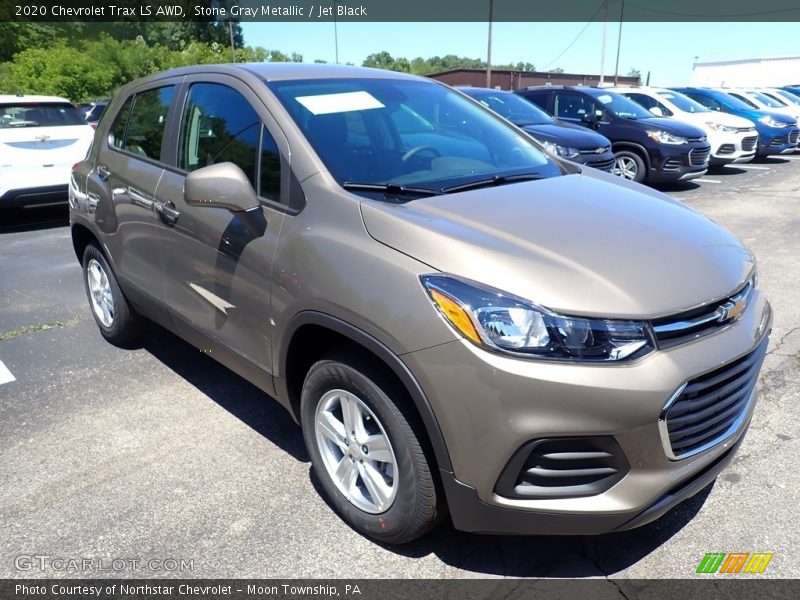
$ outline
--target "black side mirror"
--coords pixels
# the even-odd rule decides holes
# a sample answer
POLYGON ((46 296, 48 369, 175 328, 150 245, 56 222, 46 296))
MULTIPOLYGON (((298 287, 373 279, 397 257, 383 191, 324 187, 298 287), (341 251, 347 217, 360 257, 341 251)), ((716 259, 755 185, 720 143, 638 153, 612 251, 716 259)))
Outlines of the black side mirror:
POLYGON ((225 162, 207 166, 192 172, 187 175, 184 188, 184 199, 189 206, 221 208, 236 212, 249 210, 260 205, 257 195, 245 173, 236 165, 230 162, 225 162))

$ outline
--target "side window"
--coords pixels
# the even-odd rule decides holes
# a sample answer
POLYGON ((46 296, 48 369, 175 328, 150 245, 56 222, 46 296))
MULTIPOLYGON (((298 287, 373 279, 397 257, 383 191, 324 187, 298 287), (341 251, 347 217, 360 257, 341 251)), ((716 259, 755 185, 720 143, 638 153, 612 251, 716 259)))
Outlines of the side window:
POLYGON ((712 98, 703 95, 693 94, 687 94, 690 98, 696 101, 707 108, 711 110, 718 111, 722 111, 722 107, 717 101, 712 98))
POLYGON ((663 116, 670 117, 668 116, 673 116, 674 113, 667 106, 660 102, 656 100, 656 105, 661 109, 663 116))
POLYGON ((280 203, 281 158, 277 145, 274 139, 270 134, 266 127, 262 127, 260 177, 260 187, 259 192, 261 197, 280 203))
POLYGON ((125 132, 129 118, 131 108, 134 100, 134 96, 131 96, 123 105, 112 128, 111 139, 110 141, 113 146, 117 148, 123 148, 124 142, 125 132))
MULTIPOLYGON (((240 93, 225 85, 213 83, 198 83, 191 86, 182 118, 178 149, 178 167, 189 172, 215 163, 231 162, 237 165, 247 176, 254 188, 258 189, 256 178, 259 148, 262 129, 262 123, 254 109, 240 93)), ((263 152, 260 160, 265 161, 263 152)))
POLYGON ((162 145, 168 112, 174 93, 174 85, 141 92, 126 102, 118 120, 113 129, 114 141, 114 147, 155 160, 160 160, 162 145), (123 124, 125 107, 132 101, 133 105, 127 118, 127 122, 123 124))
POLYGON ((522 97, 538 106, 543 110, 548 111, 548 93, 528 93, 526 94, 522 94, 522 97))
POLYGON ((556 95, 555 104, 555 117, 568 119, 579 120, 588 115, 594 116, 594 102, 577 94, 565 93, 556 95))

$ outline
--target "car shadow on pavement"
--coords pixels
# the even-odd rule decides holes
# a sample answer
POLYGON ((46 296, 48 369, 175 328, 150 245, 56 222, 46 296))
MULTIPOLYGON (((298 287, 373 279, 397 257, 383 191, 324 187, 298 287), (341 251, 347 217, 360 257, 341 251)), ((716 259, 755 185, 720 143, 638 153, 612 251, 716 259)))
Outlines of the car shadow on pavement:
POLYGON ((69 225, 69 213, 66 203, 62 206, 21 210, 23 209, 0 209, 0 234, 7 233, 17 233, 63 227, 69 225))
POLYGON ((432 553, 445 563, 458 569, 482 575, 518 577, 565 578, 603 577, 617 573, 635 564, 660 547, 692 520, 702 507, 712 488, 712 483, 695 496, 680 504, 657 521, 630 531, 593 536, 505 536, 472 534, 456 531, 448 520, 430 534, 417 542, 389 549, 400 554, 411 557, 421 557, 432 553))
MULTIPOLYGON (((631 531, 594 536, 505 536, 472 534, 455 530, 449 518, 420 540, 399 546, 381 546, 387 551, 411 558, 419 558, 433 554, 446 564, 461 570, 482 575, 520 577, 559 578, 603 577, 626 569, 657 549, 690 522, 702 507, 712 488, 712 483, 697 495, 681 504, 655 522, 631 531)), ((178 337, 153 324, 141 347, 234 416, 298 461, 309 463, 309 481, 333 512, 334 507, 325 497, 317 477, 310 465, 300 429, 281 405, 259 389, 178 337)))
POLYGON ((309 461, 300 429, 281 405, 261 390, 175 335, 152 323, 141 346, 166 366, 245 424, 264 437, 298 461, 303 462, 309 461))

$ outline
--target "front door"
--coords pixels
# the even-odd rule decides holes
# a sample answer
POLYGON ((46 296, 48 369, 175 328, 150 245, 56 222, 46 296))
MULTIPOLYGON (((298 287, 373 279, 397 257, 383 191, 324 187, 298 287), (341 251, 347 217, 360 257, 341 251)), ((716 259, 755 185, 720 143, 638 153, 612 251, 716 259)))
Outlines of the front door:
POLYGON ((166 170, 158 188, 157 211, 164 227, 171 231, 162 247, 167 301, 177 328, 189 326, 200 331, 267 372, 271 372, 270 283, 273 257, 285 214, 278 206, 281 195, 281 155, 276 138, 286 147, 284 154, 288 156, 288 146, 274 122, 269 122, 274 133, 264 124, 269 118, 262 106, 260 115, 255 107, 261 103, 250 88, 224 76, 209 76, 201 81, 187 81, 177 142, 176 170, 166 170), (247 212, 234 212, 219 208, 188 206, 183 197, 184 178, 188 172, 220 162, 232 162, 244 171, 262 201, 260 206, 247 212))

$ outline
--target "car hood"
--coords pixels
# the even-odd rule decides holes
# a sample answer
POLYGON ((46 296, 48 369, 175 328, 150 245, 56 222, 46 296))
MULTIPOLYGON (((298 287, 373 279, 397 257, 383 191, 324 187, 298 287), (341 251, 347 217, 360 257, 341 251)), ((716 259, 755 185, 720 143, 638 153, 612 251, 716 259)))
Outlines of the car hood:
POLYGON ((727 113, 712 111, 701 113, 680 112, 675 114, 675 118, 687 122, 698 127, 705 128, 705 123, 710 122, 718 123, 724 126, 742 128, 750 128, 754 127, 754 123, 748 119, 727 113))
POLYGON ((431 269, 467 278, 528 299, 540 305, 566 314, 626 318, 652 318, 676 313, 730 294, 747 279, 754 265, 752 254, 726 230, 684 205, 643 186, 620 181, 611 175, 599 172, 570 175, 419 199, 398 205, 372 201, 362 202, 362 216, 368 233, 378 241, 429 265, 431 269))
POLYGON ((673 134, 689 138, 695 138, 705 136, 705 132, 697 126, 673 118, 663 117, 640 118, 637 121, 657 129, 661 129, 673 134))
POLYGON ((549 141, 563 146, 581 149, 582 150, 595 149, 601 147, 607 147, 611 145, 609 140, 603 136, 580 126, 571 126, 559 122, 551 124, 540 124, 523 126, 522 129, 529 133, 535 138, 541 141, 549 141))

